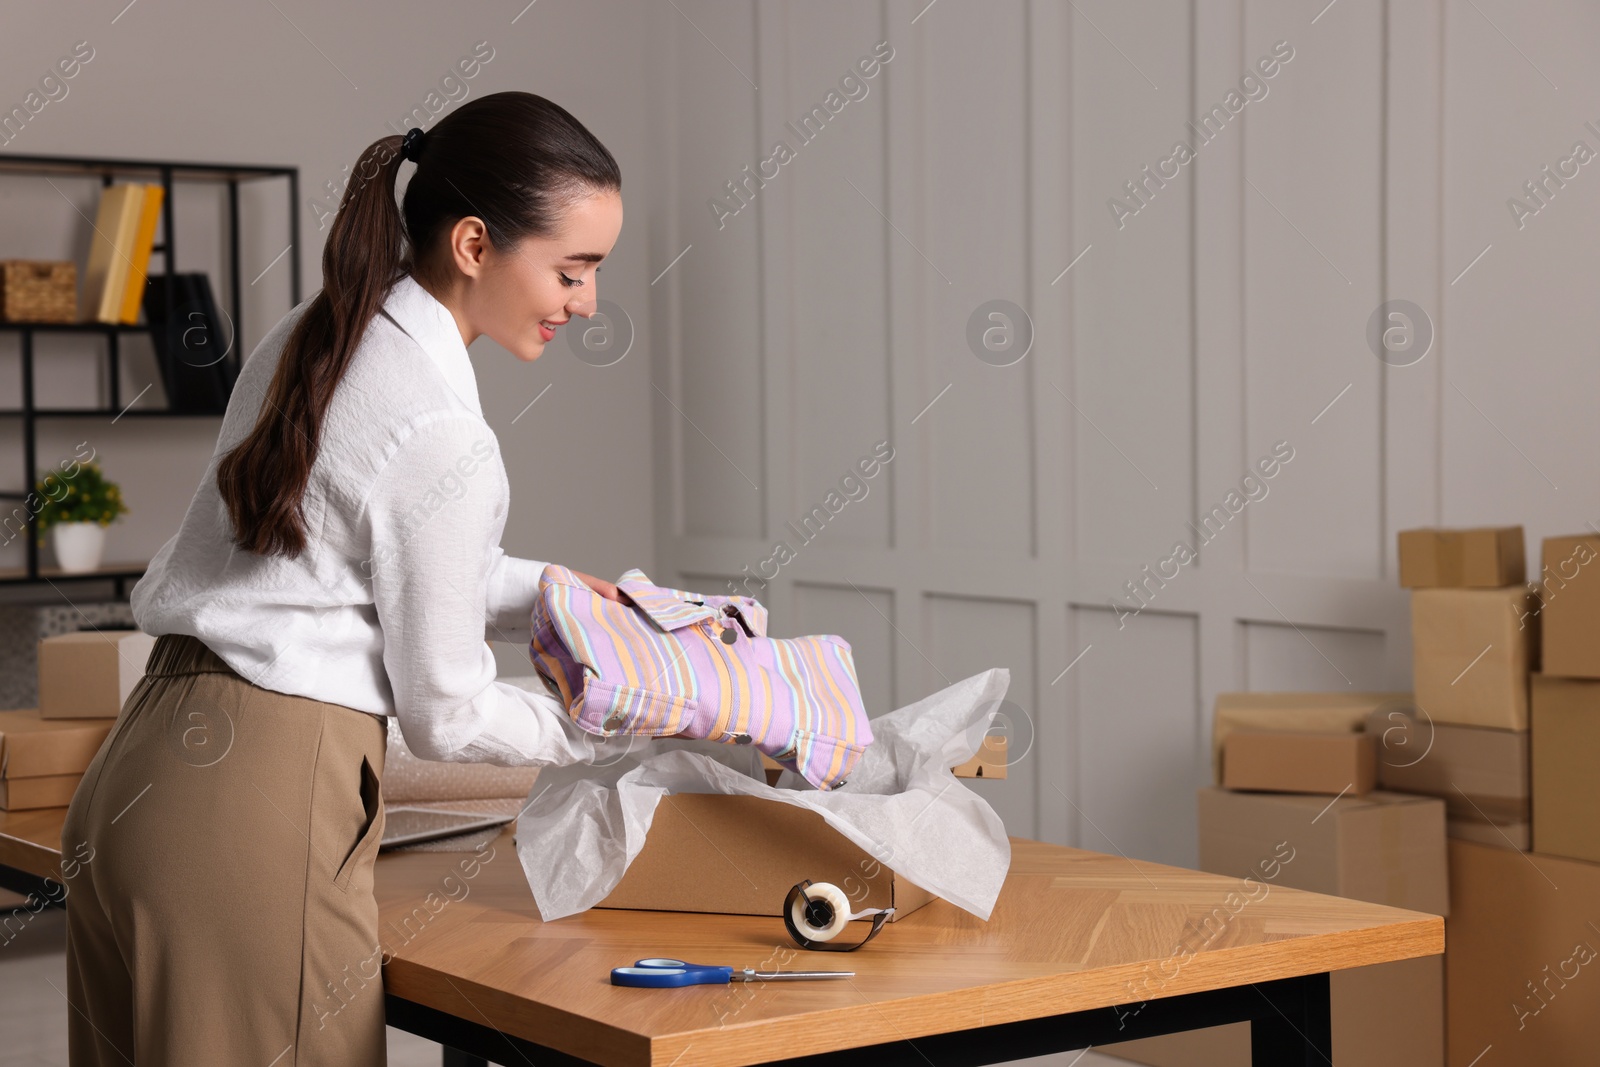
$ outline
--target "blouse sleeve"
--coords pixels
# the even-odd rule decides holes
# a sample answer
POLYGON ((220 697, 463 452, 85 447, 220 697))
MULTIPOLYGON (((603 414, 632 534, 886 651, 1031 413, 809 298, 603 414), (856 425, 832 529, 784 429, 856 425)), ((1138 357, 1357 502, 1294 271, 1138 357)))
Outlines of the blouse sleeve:
POLYGON ((383 661, 393 694, 396 716, 408 747, 421 758, 449 762, 484 762, 501 765, 564 765, 593 758, 593 739, 573 723, 555 696, 497 682, 495 656, 485 641, 487 620, 514 611, 533 567, 499 551, 507 491, 493 436, 481 422, 449 414, 415 428, 383 467, 367 499, 366 515, 372 543, 374 605, 383 637, 383 661))
POLYGON ((523 645, 525 650, 532 640, 531 619, 533 608, 539 592, 539 583, 546 563, 507 555, 497 543, 491 550, 491 561, 488 572, 485 639, 523 645))

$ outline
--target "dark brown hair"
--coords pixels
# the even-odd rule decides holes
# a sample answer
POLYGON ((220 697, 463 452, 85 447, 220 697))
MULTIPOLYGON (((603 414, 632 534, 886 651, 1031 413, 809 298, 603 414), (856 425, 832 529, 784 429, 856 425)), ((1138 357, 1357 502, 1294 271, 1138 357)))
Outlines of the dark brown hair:
POLYGON ((393 195, 402 136, 381 137, 361 154, 332 225, 323 253, 323 286, 291 331, 252 431, 217 465, 217 483, 233 524, 233 544, 253 553, 297 558, 307 543, 301 502, 318 452, 323 417, 362 337, 394 283, 406 275, 449 270, 434 253, 437 242, 461 217, 480 217, 495 248, 507 253, 526 237, 552 237, 565 207, 575 198, 597 191, 620 190, 620 170, 609 150, 566 110, 537 94, 509 90, 468 101, 427 131, 400 209, 393 195))

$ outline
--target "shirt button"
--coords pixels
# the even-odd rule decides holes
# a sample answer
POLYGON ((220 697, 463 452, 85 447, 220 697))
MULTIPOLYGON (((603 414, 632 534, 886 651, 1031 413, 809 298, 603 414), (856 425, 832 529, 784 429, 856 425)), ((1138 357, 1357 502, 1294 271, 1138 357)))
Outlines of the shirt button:
POLYGON ((736 630, 731 626, 723 629, 719 637, 723 643, 730 645, 736 642, 737 638, 736 630))
POLYGON ((619 713, 613 715, 604 721, 603 725, 607 730, 614 731, 620 730, 625 724, 625 717, 619 713))
POLYGON ((753 740, 752 736, 746 733, 733 734, 732 741, 736 744, 750 744, 753 740))

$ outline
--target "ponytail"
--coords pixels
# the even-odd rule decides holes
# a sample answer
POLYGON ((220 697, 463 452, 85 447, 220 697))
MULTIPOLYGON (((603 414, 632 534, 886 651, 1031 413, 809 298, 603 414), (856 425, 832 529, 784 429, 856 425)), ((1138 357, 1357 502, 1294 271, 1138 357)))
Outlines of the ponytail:
POLYGON ((560 211, 577 190, 620 189, 620 172, 610 152, 568 112, 542 97, 523 92, 501 92, 467 102, 427 132, 400 211, 393 196, 403 138, 396 134, 376 140, 359 158, 323 250, 323 285, 290 333, 252 430, 217 466, 217 484, 232 521, 234 545, 253 553, 297 558, 307 545, 302 502, 318 452, 323 418, 359 344, 394 283, 420 268, 447 269, 448 264, 419 263, 456 220, 469 216, 481 217, 494 245, 508 251, 527 236, 546 237, 556 231, 560 211), (412 255, 404 250, 410 234, 412 255))

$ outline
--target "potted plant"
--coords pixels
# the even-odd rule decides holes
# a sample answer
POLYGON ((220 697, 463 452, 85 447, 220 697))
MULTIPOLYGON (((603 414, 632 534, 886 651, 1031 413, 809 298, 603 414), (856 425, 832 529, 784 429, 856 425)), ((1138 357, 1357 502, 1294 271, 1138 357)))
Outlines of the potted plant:
POLYGON ((97 463, 83 463, 74 476, 68 477, 55 470, 38 481, 35 491, 43 501, 37 517, 40 545, 47 529, 52 530, 52 544, 60 568, 67 573, 83 573, 93 571, 99 566, 103 552, 105 528, 122 514, 130 510, 122 501, 119 487, 106 479, 97 463))

